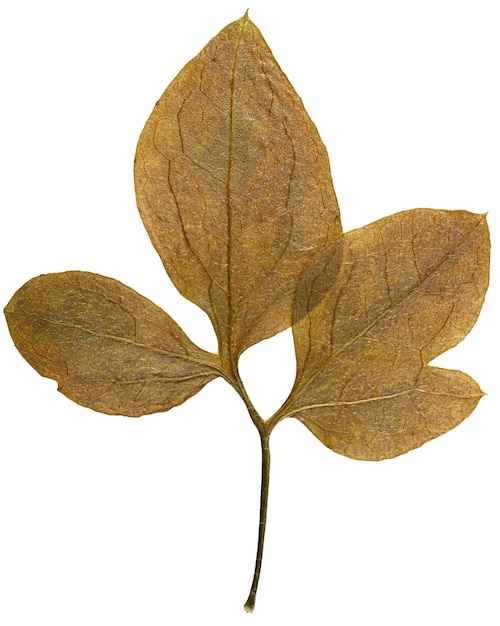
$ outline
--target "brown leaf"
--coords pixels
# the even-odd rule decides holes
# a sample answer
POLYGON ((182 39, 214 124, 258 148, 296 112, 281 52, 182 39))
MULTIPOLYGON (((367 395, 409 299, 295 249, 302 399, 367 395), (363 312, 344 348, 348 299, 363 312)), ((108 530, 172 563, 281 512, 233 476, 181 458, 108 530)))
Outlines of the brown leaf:
POLYGON ((475 323, 488 285, 489 241, 485 216, 466 212, 420 209, 392 215, 363 228, 347 233, 308 270, 298 292, 296 306, 297 322, 294 326, 297 360, 297 379, 289 400, 278 414, 298 418, 330 449, 350 457, 365 460, 378 460, 402 454, 451 429, 471 413, 483 393, 473 380, 461 372, 428 367, 428 362, 463 339, 475 323), (327 295, 325 285, 329 280, 331 287, 327 295))
POLYGON ((205 352, 194 345, 179 327, 167 314, 141 295, 117 281, 100 275, 83 272, 67 272, 40 276, 31 280, 18 290, 5 309, 11 335, 18 349, 30 364, 42 375, 58 381, 60 391, 75 402, 104 413, 138 416, 159 411, 165 411, 185 401, 219 374, 218 357, 205 352))
POLYGON ((302 103, 274 59, 259 31, 246 16, 222 30, 177 76, 157 104, 140 137, 135 164, 136 195, 142 219, 168 273, 181 293, 209 313, 218 337, 220 355, 212 355, 195 346, 169 316, 145 298, 113 279, 84 272, 52 274, 32 279, 15 294, 5 311, 16 347, 42 375, 57 379, 61 391, 75 401, 98 411, 136 416, 168 409, 186 400, 214 378, 221 375, 240 395, 259 434, 262 456, 260 515, 254 575, 245 609, 253 611, 262 563, 270 472, 270 433, 286 416, 298 418, 329 448, 352 458, 376 460, 399 455, 452 428, 472 412, 483 392, 465 373, 428 366, 429 361, 461 340, 472 327, 478 315, 488 283, 489 240, 485 217, 462 211, 451 212, 420 209, 394 215, 343 236, 326 150, 302 103), (286 404, 267 421, 257 414, 237 370, 238 358, 245 349, 289 326, 292 320, 297 359, 297 380, 286 404))
POLYGON ((180 72, 161 97, 145 127, 137 148, 135 174, 138 207, 145 225, 167 271, 180 292, 208 313, 216 329, 223 357, 235 363, 244 349, 291 325, 293 299, 299 277, 315 256, 340 234, 341 226, 326 150, 300 99, 279 67, 256 26, 245 16, 224 29, 180 72))

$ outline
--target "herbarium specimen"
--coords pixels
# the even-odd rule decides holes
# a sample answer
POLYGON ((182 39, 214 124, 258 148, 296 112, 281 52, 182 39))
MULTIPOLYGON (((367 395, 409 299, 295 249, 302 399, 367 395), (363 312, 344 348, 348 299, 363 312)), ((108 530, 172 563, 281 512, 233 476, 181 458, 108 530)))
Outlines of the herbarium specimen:
POLYGON ((453 428, 472 412, 482 395, 478 384, 463 372, 428 366, 430 360, 460 342, 476 322, 488 284, 489 240, 485 216, 463 211, 417 209, 401 212, 343 234, 326 150, 298 95, 284 75, 256 26, 245 16, 223 29, 176 77, 158 101, 140 137, 135 160, 135 182, 138 207, 145 226, 167 272, 180 293, 203 309, 209 316, 218 339, 217 355, 198 348, 169 315, 132 289, 111 278, 78 270, 35 277, 18 290, 5 309, 12 338, 22 355, 42 375, 58 380, 58 389, 73 401, 100 412, 134 417, 167 410, 187 400, 214 378, 223 377, 240 395, 261 438, 262 476, 258 548, 253 582, 245 608, 253 611, 262 561, 270 467, 269 436, 276 425, 287 417, 297 418, 328 448, 353 459, 380 460, 400 455, 453 428), (255 410, 238 373, 238 359, 247 348, 292 326, 297 360, 296 380, 287 401, 266 421, 255 410))

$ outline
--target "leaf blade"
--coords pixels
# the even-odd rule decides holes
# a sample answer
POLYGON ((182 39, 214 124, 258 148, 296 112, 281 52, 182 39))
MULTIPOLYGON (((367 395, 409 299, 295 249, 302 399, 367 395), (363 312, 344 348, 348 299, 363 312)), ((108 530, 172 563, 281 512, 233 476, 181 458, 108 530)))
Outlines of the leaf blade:
POLYGON ((323 443, 331 449, 350 458, 361 460, 381 460, 395 457, 418 447, 455 427, 471 414, 484 394, 474 380, 462 372, 425 367, 421 371, 414 387, 382 397, 368 398, 352 401, 339 401, 321 405, 306 407, 298 411, 295 416, 323 443), (335 408, 335 420, 331 416, 331 408, 335 408), (369 407, 369 411, 357 410, 362 407, 369 407))
POLYGON ((103 413, 127 415, 133 417, 170 409, 188 399, 219 374, 217 357, 196 347, 171 318, 154 304, 130 288, 111 278, 86 272, 71 271, 32 278, 15 293, 5 310, 10 332, 16 346, 23 356, 41 375, 57 380, 59 391, 77 403, 103 413))
POLYGON ((167 271, 180 292, 207 312, 213 322, 222 350, 230 353, 233 362, 247 347, 291 325, 293 299, 299 276, 317 253, 341 233, 339 213, 325 148, 301 101, 279 67, 258 30, 246 16, 223 29, 177 76, 160 99, 146 125, 138 144, 135 169, 137 202, 143 221, 167 271))
MULTIPOLYGON (((432 358, 457 344, 470 331, 480 311, 488 283, 489 239, 485 217, 462 211, 440 211, 429 209, 416 209, 396 214, 346 234, 309 269, 299 290, 297 298, 298 318, 294 328, 298 368, 296 383, 281 415, 295 415, 317 434, 321 431, 312 412, 322 410, 322 426, 349 422, 342 407, 356 407, 356 418, 351 424, 358 441, 349 448, 339 444, 338 449, 331 436, 320 440, 336 451, 360 458, 372 459, 389 458, 422 444, 426 440, 422 433, 412 439, 410 448, 395 447, 388 442, 385 452, 379 448, 374 457, 366 443, 374 401, 384 402, 420 393, 419 382, 429 369, 426 365, 432 358), (364 426, 360 429, 353 425, 362 412, 364 426), (327 294, 324 286, 329 280, 333 286, 327 294)), ((403 423, 412 411, 400 407, 400 412, 392 411, 387 415, 387 427, 403 423)), ((450 429, 472 411, 464 408, 457 408, 457 420, 448 421, 450 429)), ((476 403, 482 393, 478 387, 470 386, 470 400, 476 403)), ((446 403, 441 396, 441 406, 445 413, 446 403)))

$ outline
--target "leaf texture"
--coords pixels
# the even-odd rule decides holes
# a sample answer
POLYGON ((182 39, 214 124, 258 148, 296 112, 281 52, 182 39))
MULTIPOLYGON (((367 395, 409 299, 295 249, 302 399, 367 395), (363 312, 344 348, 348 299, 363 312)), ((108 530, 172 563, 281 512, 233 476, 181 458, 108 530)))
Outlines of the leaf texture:
POLYGON ((29 363, 42 375, 57 380, 59 391, 77 403, 103 413, 124 415, 133 417, 169 409, 185 401, 218 375, 218 358, 196 347, 173 320, 162 310, 130 288, 113 279, 91 273, 72 271, 63 273, 43 275, 32 279, 17 291, 5 309, 10 331, 17 348, 29 363))
POLYGON ((347 233, 316 261, 305 275, 297 295, 294 331, 297 359, 297 379, 289 399, 280 413, 298 418, 327 446, 337 452, 356 459, 377 460, 399 455, 449 430, 470 414, 483 394, 475 382, 463 373, 426 366, 430 360, 460 342, 476 322, 488 284, 489 239, 485 216, 459 211, 416 209, 387 217, 363 228, 347 233), (325 286, 329 281, 331 286, 328 293, 325 286))
POLYGON ((234 363, 246 348, 291 325, 294 294, 299 278, 314 257, 341 233, 340 218, 325 148, 301 101, 276 62, 257 27, 245 16, 224 29, 179 73, 158 102, 141 135, 137 149, 135 171, 137 202, 143 221, 168 273, 181 293, 208 313, 218 336, 223 359, 228 358, 234 363))
POLYGON ((460 342, 476 322, 488 284, 489 238, 485 216, 459 211, 420 209, 399 213, 343 235, 326 150, 302 103, 278 65, 258 29, 246 16, 224 28, 176 77, 158 101, 140 136, 135 159, 135 189, 141 218, 168 274, 182 295, 201 307, 210 317, 219 341, 219 354, 211 354, 197 347, 167 314, 137 292, 111 278, 79 271, 37 276, 18 290, 5 309, 12 338, 25 359, 42 375, 57 380, 61 392, 78 403, 104 413, 137 416, 167 410, 185 401, 219 375, 238 392, 259 435, 262 457, 260 513, 254 574, 245 610, 254 609, 262 563, 270 476, 270 432, 286 417, 298 418, 326 447, 353 459, 380 460, 400 455, 453 428, 471 413, 483 394, 475 381, 464 373, 430 366, 432 359, 460 342), (268 419, 263 419, 252 404, 238 371, 238 359, 245 349, 293 324, 297 366, 296 382, 284 406, 268 419))

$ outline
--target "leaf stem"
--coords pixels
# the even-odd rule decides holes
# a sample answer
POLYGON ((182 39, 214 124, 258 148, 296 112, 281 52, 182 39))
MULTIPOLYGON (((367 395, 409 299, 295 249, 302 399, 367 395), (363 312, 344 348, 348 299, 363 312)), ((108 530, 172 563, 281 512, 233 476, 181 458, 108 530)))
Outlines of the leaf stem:
POLYGON ((261 485, 258 542, 253 579, 249 595, 244 605, 246 612, 253 612, 259 582, 262 563, 267 514, 270 474, 270 452, 269 443, 270 435, 274 427, 279 420, 279 415, 273 422, 264 420, 258 413, 249 397, 236 367, 230 369, 231 374, 228 379, 244 401, 251 418, 260 436, 262 465, 261 472, 261 485))
POLYGON ((253 612, 255 604, 261 569, 263 554, 264 543, 266 524, 268 500, 270 471, 270 454, 269 443, 270 431, 264 428, 258 428, 261 440, 262 460, 261 488, 260 511, 258 539, 258 544, 255 565, 254 574, 250 592, 244 607, 247 612, 253 612))

